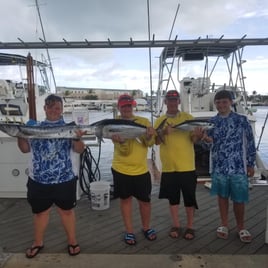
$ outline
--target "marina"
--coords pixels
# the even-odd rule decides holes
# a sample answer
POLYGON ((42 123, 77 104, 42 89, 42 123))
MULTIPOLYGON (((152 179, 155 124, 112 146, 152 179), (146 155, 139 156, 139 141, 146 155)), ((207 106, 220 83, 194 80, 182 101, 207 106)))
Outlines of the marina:
MULTIPOLYGON (((105 255, 114 256, 122 256, 131 255, 139 257, 146 255, 153 259, 156 256, 162 256, 162 260, 167 256, 174 264, 180 256, 204 256, 240 256, 242 260, 256 255, 261 259, 268 254, 268 245, 265 241, 267 218, 266 220, 268 194, 267 187, 260 186, 253 186, 250 192, 250 201, 246 207, 245 224, 253 236, 252 244, 244 244, 239 241, 235 228, 235 222, 234 215, 230 211, 230 236, 228 240, 221 240, 216 237, 216 231, 219 221, 218 211, 216 198, 210 196, 208 188, 202 183, 198 184, 197 191, 197 197, 199 208, 196 212, 195 221, 196 238, 192 241, 187 241, 182 238, 172 240, 168 235, 170 226, 168 206, 166 200, 158 200, 159 180, 153 176, 152 209, 152 227, 156 229, 158 237, 156 241, 152 242, 146 240, 140 230, 141 226, 138 215, 137 203, 133 201, 134 229, 135 227, 138 242, 136 246, 132 247, 126 245, 123 240, 124 227, 121 218, 119 206, 119 200, 111 198, 109 208, 105 210, 93 210, 87 194, 82 193, 76 208, 78 239, 82 249, 81 260, 84 260, 84 256, 101 256, 105 255)), ((8 260, 17 255, 23 258, 25 250, 32 242, 32 215, 28 204, 25 198, 0 198, 0 245, 2 261, 8 264, 8 260)), ((54 208, 53 209, 45 241, 45 248, 39 258, 49 258, 53 255, 55 259, 66 255, 66 244, 64 231, 60 226, 59 218, 54 208)), ((110 140, 105 139, 101 149, 101 156, 99 164, 101 179, 112 183, 112 178, 110 169, 112 157, 113 146, 110 140)), ((261 127, 268 107, 261 107, 256 113, 258 121, 256 137, 260 135, 261 127)), ((95 121, 105 118, 112 118, 112 113, 90 111, 90 120, 95 121)), ((260 149, 267 158, 268 137, 266 128, 260 149)), ((92 155, 97 159, 99 147, 91 147, 92 155)), ((186 222, 185 214, 181 213, 182 226, 186 222)), ((151 113, 139 112, 140 115, 149 117, 151 113)), ((99 259, 98 263, 103 263, 99 259)))
MULTIPOLYGON (((199 208, 195 213, 195 239, 189 242, 181 237, 172 240, 168 235, 171 225, 167 201, 158 198, 161 169, 159 157, 159 147, 155 146, 148 152, 148 163, 152 177, 153 188, 152 195, 152 211, 151 224, 157 233, 157 241, 147 241, 141 231, 137 204, 133 201, 133 216, 137 245, 133 246, 126 245, 123 240, 124 228, 119 207, 119 199, 113 199, 111 167, 113 152, 113 145, 110 139, 106 139, 99 145, 96 141, 92 143, 87 141, 87 149, 82 157, 74 156, 76 170, 79 180, 77 194, 78 200, 76 209, 77 225, 77 234, 82 253, 64 267, 72 267, 81 262, 83 268, 92 258, 96 258, 93 267, 103 267, 110 264, 99 259, 107 255, 115 257, 114 266, 119 267, 138 267, 136 263, 140 261, 140 267, 163 267, 169 265, 173 267, 220 267, 226 265, 231 268, 230 263, 236 267, 267 267, 268 260, 268 215, 267 130, 266 125, 267 107, 263 106, 253 111, 247 102, 247 92, 245 86, 242 65, 245 61, 242 56, 244 47, 267 45, 267 38, 250 38, 226 39, 222 36, 218 38, 200 38, 193 40, 176 40, 160 41, 155 40, 118 42, 91 42, 87 40, 80 42, 49 42, 40 39, 41 42, 28 42, 10 43, 1 42, 1 48, 10 49, 71 48, 116 48, 163 47, 159 60, 159 81, 157 90, 155 107, 150 112, 144 112, 149 109, 145 103, 138 103, 135 113, 151 118, 156 118, 165 112, 164 97, 171 84, 173 89, 179 84, 182 103, 180 109, 191 114, 198 120, 209 119, 217 113, 212 101, 217 91, 224 89, 229 90, 233 97, 233 110, 248 117, 255 134, 258 155, 255 175, 250 180, 250 202, 246 207, 245 226, 252 233, 253 241, 249 244, 241 243, 237 235, 235 218, 230 209, 230 234, 227 240, 217 239, 216 230, 219 224, 218 205, 215 197, 210 196, 210 178, 208 162, 209 151, 203 152, 196 160, 198 177, 197 200, 199 208), (176 84, 172 79, 172 70, 175 63, 180 67, 181 61, 200 61, 205 61, 203 77, 180 76, 178 71, 176 84), (97 180, 108 182, 111 186, 109 205, 102 209, 95 209, 93 203, 93 189, 89 184, 97 180), (212 80, 212 72, 220 58, 227 62, 227 82, 219 85, 212 80), (134 255, 136 260, 128 266, 123 259, 127 256, 129 261, 134 255), (209 57, 217 58, 209 73, 209 57), (205 165, 200 167, 203 157, 205 156, 205 165), (145 265, 147 255, 151 265, 145 265), (152 261, 161 259, 157 262, 152 261)), ((27 157, 18 151, 16 139, 0 132, 0 166, 1 170, 0 195, 0 267, 41 267, 47 265, 53 260, 60 263, 68 261, 65 236, 55 209, 53 209, 44 242, 45 248, 32 262, 24 258, 25 249, 31 245, 33 236, 31 211, 26 199, 27 157)), ((16 56, 11 57, 12 63, 17 60, 28 67, 27 80, 27 89, 13 84, 6 80, 1 84, 0 123, 10 122, 24 125, 28 119, 43 119, 42 109, 45 96, 51 92, 41 92, 33 82, 32 66, 39 62, 29 63, 29 58, 16 56)), ((79 101, 66 104, 64 118, 79 124, 86 124, 109 118, 114 118, 115 100, 108 102, 100 100, 94 103, 79 101)), ((185 214, 181 213, 180 220, 183 227, 186 223, 185 214)))

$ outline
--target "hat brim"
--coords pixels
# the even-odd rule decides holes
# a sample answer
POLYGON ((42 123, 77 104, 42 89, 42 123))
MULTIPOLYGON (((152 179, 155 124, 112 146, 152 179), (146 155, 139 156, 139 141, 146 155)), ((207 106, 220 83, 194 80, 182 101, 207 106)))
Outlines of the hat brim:
POLYGON ((170 100, 174 99, 178 100, 179 98, 180 97, 170 96, 171 97, 167 96, 166 95, 165 99, 170 100))
POLYGON ((125 101, 123 100, 118 103, 118 107, 126 106, 127 105, 136 106, 136 101, 125 101))

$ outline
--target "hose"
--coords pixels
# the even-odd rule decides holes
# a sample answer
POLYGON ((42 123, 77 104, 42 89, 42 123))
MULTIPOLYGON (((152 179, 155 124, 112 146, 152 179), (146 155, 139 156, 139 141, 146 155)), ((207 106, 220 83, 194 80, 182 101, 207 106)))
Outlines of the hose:
POLYGON ((79 179, 79 183, 83 193, 90 197, 90 183, 95 181, 99 181, 101 176, 100 175, 99 164, 101 151, 101 147, 99 143, 99 152, 97 161, 96 161, 91 152, 90 146, 86 146, 85 150, 84 151, 80 156, 80 160, 79 179))

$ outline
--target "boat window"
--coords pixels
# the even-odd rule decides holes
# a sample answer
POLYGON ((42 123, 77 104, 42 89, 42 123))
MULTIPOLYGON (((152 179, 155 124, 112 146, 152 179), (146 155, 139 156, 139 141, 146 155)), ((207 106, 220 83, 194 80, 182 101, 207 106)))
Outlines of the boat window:
POLYGON ((185 53, 183 56, 183 61, 200 61, 204 59, 204 54, 202 53, 185 53))
POLYGON ((4 115, 19 116, 23 115, 21 110, 20 107, 20 106, 12 104, 6 105, 8 104, 0 104, 0 110, 2 115, 4 115))

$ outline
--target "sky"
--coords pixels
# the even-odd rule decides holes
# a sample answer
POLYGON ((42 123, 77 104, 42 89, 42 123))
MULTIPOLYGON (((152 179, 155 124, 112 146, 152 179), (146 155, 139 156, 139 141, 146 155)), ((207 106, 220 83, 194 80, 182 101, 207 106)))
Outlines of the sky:
MULTIPOLYGON (((220 38, 223 34, 225 38, 240 38, 246 34, 248 38, 267 38, 268 12, 268 1, 258 0, 161 0, 38 0, 46 41, 63 41, 63 37, 68 41, 106 41, 109 37, 110 41, 144 40, 148 40, 148 10, 147 5, 149 1, 150 27, 150 34, 155 36, 155 40, 163 40, 174 39, 176 35, 181 39, 195 39, 202 37, 220 38), (179 9, 173 28, 172 27, 178 5, 179 9)), ((57 86, 95 88, 126 89, 140 89, 149 94, 151 90, 156 91, 158 86, 159 58, 162 48, 151 48, 151 67, 152 81, 150 77, 150 61, 148 48, 140 49, 55 49, 48 50, 51 60, 57 86)), ((0 42, 18 42, 18 37, 26 42, 37 41, 43 37, 37 10, 34 0, 1 0, 0 31, 0 42)), ((244 70, 246 89, 251 95, 254 90, 259 94, 268 94, 268 46, 263 46, 245 48, 243 57, 247 62, 243 65, 244 70)), ((20 80, 20 72, 17 67, 0 67, 0 79, 20 80)), ((41 60, 41 53, 47 58, 47 52, 43 50, 30 51, 26 50, 0 50, 0 53, 14 53, 26 56, 30 52, 34 59, 41 60)), ((194 66, 183 70, 186 72, 181 76, 203 76, 202 68, 194 66)), ((50 79, 53 92, 53 82, 51 74, 50 79)))

